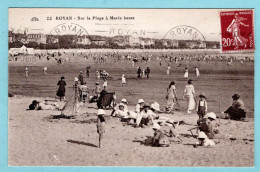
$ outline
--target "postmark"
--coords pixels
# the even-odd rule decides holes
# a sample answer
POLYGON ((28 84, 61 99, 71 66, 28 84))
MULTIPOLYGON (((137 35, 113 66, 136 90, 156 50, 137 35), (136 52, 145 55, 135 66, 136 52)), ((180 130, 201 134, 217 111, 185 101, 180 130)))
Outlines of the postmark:
MULTIPOLYGON (((56 26, 50 31, 48 35, 46 35, 48 43, 53 45, 54 47, 57 46, 60 48, 65 48, 70 46, 71 47, 72 46, 76 48, 84 48, 84 46, 89 46, 92 42, 92 40, 86 29, 82 26, 78 24, 74 23, 63 23, 56 26), (77 46, 81 45, 81 47, 77 46)), ((68 52, 64 50, 62 52, 53 50, 55 51, 50 51, 48 54, 52 56, 54 58, 49 58, 54 62, 59 65, 63 65, 69 63, 70 59, 69 52, 68 52)), ((72 55, 74 56, 74 52, 72 55)))
POLYGON ((204 36, 199 30, 194 27, 186 25, 182 25, 174 27, 167 32, 163 38, 163 40, 165 43, 165 45, 171 44, 173 47, 183 49, 202 49, 206 48, 206 40, 204 36))
POLYGON ((255 49, 254 34, 254 33, 253 10, 243 10, 239 11, 224 11, 220 12, 221 37, 221 47, 222 52, 243 51, 250 51, 255 49))

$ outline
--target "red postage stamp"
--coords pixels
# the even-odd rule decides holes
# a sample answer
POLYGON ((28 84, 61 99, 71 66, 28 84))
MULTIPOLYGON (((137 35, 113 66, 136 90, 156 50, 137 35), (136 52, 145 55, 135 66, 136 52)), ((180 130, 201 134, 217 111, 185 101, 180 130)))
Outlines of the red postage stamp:
POLYGON ((242 10, 240 11, 230 11, 220 12, 221 32, 221 44, 222 50, 223 52, 242 51, 254 50, 255 48, 254 37, 254 33, 253 10, 242 10))

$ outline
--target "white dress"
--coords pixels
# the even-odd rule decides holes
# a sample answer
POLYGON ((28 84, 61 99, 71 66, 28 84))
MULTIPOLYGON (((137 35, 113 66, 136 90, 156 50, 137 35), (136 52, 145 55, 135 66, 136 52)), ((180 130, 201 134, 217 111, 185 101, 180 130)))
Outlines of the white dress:
POLYGON ((199 72, 198 68, 194 69, 196 70, 196 76, 199 77, 200 76, 200 72, 199 72))
POLYGON ((188 78, 188 69, 185 70, 184 78, 188 78))
POLYGON ((126 84, 126 78, 124 77, 122 77, 122 84, 126 84))

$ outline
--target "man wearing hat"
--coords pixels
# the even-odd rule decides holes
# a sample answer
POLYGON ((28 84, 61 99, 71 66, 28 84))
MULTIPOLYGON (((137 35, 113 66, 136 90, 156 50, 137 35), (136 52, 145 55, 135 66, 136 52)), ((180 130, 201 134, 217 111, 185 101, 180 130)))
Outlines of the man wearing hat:
POLYGON ((205 115, 207 111, 207 104, 206 97, 204 93, 201 93, 199 96, 200 99, 199 100, 197 106, 197 110, 196 110, 200 120, 201 119, 205 116, 205 115))
POLYGON ((242 100, 241 100, 239 95, 238 94, 234 94, 232 97, 233 101, 232 105, 223 113, 227 114, 227 118, 235 120, 240 120, 245 118, 246 116, 246 114, 244 104, 242 100))

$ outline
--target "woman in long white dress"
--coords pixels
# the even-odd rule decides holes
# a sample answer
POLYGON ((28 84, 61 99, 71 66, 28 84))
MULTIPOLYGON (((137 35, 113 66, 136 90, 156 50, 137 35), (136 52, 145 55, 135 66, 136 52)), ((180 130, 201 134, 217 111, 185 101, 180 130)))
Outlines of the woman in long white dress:
POLYGON ((187 112, 188 114, 192 112, 191 111, 195 108, 195 92, 193 84, 192 86, 192 81, 190 78, 188 81, 188 85, 186 85, 184 91, 183 95, 183 99, 185 98, 187 102, 187 112))
POLYGON ((187 79, 188 79, 188 68, 185 68, 184 78, 187 79))

